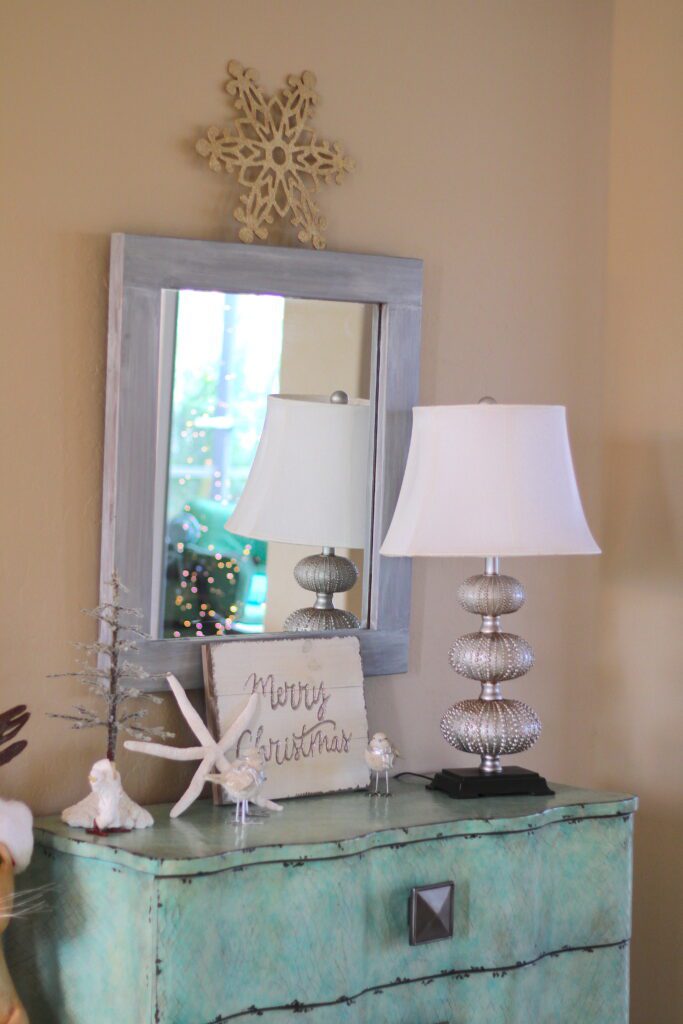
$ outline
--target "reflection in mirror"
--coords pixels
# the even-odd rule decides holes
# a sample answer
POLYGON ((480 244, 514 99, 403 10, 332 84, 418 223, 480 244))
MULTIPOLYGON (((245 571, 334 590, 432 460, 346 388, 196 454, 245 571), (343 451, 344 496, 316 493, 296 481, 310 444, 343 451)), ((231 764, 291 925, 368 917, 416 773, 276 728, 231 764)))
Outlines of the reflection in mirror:
POLYGON ((304 556, 293 569, 296 582, 311 595, 307 606, 292 610, 283 623, 284 631, 318 632, 360 628, 360 620, 350 609, 334 606, 334 596, 353 590, 359 573, 353 560, 335 550, 339 547, 358 550, 365 546, 368 523, 369 492, 369 400, 351 399, 344 390, 336 390, 329 396, 269 395, 267 415, 259 445, 245 489, 227 525, 232 532, 270 541, 319 546, 317 554, 304 556))
MULTIPOLYGON (((163 292, 161 389, 166 393, 165 420, 169 436, 161 438, 165 475, 156 484, 157 534, 159 539, 155 575, 159 611, 157 636, 170 638, 280 632, 288 616, 304 602, 292 572, 302 556, 321 554, 314 542, 309 548, 272 539, 237 533, 227 525, 244 490, 258 448, 266 416, 269 395, 327 396, 336 391, 345 391, 354 407, 360 399, 369 399, 372 352, 375 335, 375 306, 357 303, 293 299, 272 295, 229 294, 183 290, 163 292)), ((335 606, 356 616, 363 627, 367 622, 362 546, 347 549, 333 539, 339 556, 351 558, 359 570, 359 580, 349 591, 335 595, 335 606)), ((370 497, 364 495, 365 535, 369 534, 370 497)), ((371 450, 369 418, 365 418, 366 452, 371 450)))

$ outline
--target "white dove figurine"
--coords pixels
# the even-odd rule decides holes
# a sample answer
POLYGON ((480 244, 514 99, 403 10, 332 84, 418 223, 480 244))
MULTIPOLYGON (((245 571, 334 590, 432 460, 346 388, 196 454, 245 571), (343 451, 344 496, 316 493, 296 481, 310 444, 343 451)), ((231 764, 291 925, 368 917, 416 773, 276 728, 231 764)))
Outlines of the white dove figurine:
POLYGON ((400 757, 398 750, 392 746, 391 742, 383 732, 377 732, 372 737, 364 755, 366 763, 374 777, 374 787, 369 792, 373 795, 380 795, 379 784, 380 773, 384 775, 385 783, 385 795, 389 796, 389 772, 393 765, 395 757, 400 757))
POLYGON ((242 755, 225 770, 219 773, 206 775, 207 780, 221 784, 229 797, 236 805, 234 821, 238 823, 245 824, 249 809, 249 802, 257 800, 258 794, 266 779, 264 771, 264 759, 260 751, 255 748, 248 748, 242 755))

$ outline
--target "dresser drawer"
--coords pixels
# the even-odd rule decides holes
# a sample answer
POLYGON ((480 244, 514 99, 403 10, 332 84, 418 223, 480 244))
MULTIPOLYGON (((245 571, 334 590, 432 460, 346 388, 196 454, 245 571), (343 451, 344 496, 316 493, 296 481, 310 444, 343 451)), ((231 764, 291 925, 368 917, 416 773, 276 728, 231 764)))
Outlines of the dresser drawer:
POLYGON ((368 993, 350 1002, 314 1008, 304 1015, 292 1010, 275 1011, 261 1017, 251 1016, 233 1018, 236 1024, 301 1024, 302 1019, 308 1024, 486 1024, 628 1024, 627 978, 628 974, 628 946, 621 946, 585 952, 566 952, 531 965, 505 972, 473 973, 399 985, 368 993))
POLYGON ((620 942, 630 936, 630 909, 623 889, 630 874, 631 819, 626 815, 604 819, 580 819, 494 833, 445 836, 376 846, 363 852, 326 858, 267 863, 198 878, 158 879, 158 1010, 160 1024, 228 1019, 250 1008, 330 1002, 399 980, 433 979, 443 972, 511 969, 565 949, 581 950, 620 942), (411 888, 441 881, 454 882, 453 938, 417 946, 409 945, 407 903, 411 888), (226 989, 225 965, 240 965, 233 974, 226 989))

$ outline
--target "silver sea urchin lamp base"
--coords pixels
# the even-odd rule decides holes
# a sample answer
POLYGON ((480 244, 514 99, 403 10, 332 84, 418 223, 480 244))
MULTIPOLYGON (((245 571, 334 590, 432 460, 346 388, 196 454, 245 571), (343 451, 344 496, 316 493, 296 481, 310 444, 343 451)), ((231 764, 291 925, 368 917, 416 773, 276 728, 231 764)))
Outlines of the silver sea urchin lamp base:
POLYGON ((552 794, 544 778, 530 770, 512 766, 503 767, 500 760, 502 755, 518 754, 532 747, 540 735, 541 723, 533 709, 523 702, 503 697, 500 684, 523 675, 533 666, 533 649, 522 637, 503 631, 500 616, 517 611, 525 601, 524 589, 517 579, 499 574, 499 558, 486 558, 486 573, 468 578, 459 588, 459 600, 464 609, 482 616, 481 630, 458 637, 450 651, 450 662, 457 673, 482 683, 479 698, 461 701, 451 706, 442 717, 441 730, 446 740, 458 750, 479 755, 481 760, 478 768, 446 769, 436 775, 431 787, 461 798, 491 795, 552 794))
POLYGON ((283 624, 284 631, 330 631, 360 628, 360 621, 354 614, 346 610, 334 608, 332 595, 350 590, 356 583, 358 576, 357 566, 349 559, 335 554, 335 549, 331 547, 324 547, 321 554, 305 557, 295 565, 294 575, 298 584, 304 589, 316 593, 316 600, 312 606, 299 609, 290 614, 283 624))
MULTIPOLYGON (((289 615, 282 626, 285 631, 302 632, 333 631, 360 628, 360 621, 354 614, 346 610, 334 608, 332 595, 350 590, 358 580, 358 569, 350 559, 336 555, 334 547, 323 547, 321 554, 305 557, 294 567, 294 577, 301 588, 316 593, 316 599, 313 606, 299 609, 289 615)), ((348 405, 349 399, 347 392, 336 390, 330 396, 330 403, 334 405, 348 405)))

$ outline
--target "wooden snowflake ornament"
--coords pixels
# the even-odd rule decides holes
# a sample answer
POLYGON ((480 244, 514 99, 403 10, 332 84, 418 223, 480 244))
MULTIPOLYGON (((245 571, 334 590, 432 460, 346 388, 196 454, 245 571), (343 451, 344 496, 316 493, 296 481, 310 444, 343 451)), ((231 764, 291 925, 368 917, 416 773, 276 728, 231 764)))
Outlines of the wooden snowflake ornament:
POLYGON ((247 191, 240 196, 240 205, 234 211, 234 217, 242 226, 238 237, 245 243, 268 238, 268 225, 273 224, 275 215, 283 219, 289 215, 291 224, 298 229, 298 240, 321 250, 325 247, 324 233, 326 222, 314 198, 323 182, 341 184, 345 174, 354 170, 354 162, 344 154, 339 143, 319 140, 310 124, 320 97, 314 90, 317 78, 309 71, 287 77, 287 85, 269 99, 259 85, 257 72, 232 60, 228 65, 229 80, 225 89, 234 99, 234 105, 239 114, 229 129, 212 126, 195 146, 199 154, 207 158, 211 169, 235 174, 247 191))

